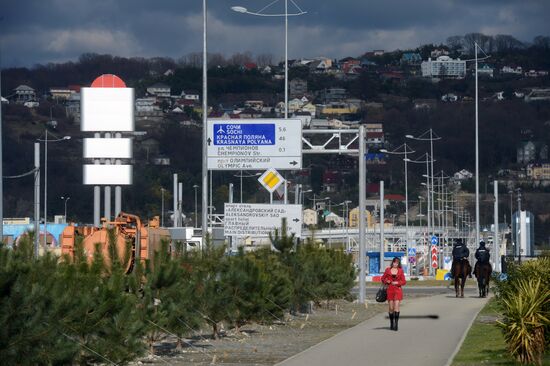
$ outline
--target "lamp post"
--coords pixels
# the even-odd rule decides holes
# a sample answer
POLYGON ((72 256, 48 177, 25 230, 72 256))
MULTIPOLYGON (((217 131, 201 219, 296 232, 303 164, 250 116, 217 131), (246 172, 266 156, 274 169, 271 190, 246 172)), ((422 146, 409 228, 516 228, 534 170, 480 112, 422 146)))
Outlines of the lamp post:
POLYGON ((48 156, 48 143, 70 140, 71 138, 70 136, 66 136, 52 140, 48 140, 48 131, 46 127, 45 132, 45 139, 37 139, 38 142, 44 142, 45 147, 44 170, 44 245, 48 244, 47 243, 47 178, 48 156))
POLYGON ((64 222, 67 223, 67 203, 70 198, 70 197, 61 196, 60 198, 63 200, 64 200, 64 222))
POLYGON ((244 202, 243 201, 243 177, 249 178, 252 177, 257 177, 261 175, 261 173, 256 173, 244 175, 242 170, 241 169, 240 174, 236 175, 233 176, 236 177, 240 178, 240 203, 244 202))
MULTIPOLYGON (((410 153, 414 153, 416 151, 407 149, 411 146, 409 146, 405 143, 392 151, 384 149, 379 150, 384 153, 392 154, 397 155, 403 155, 405 180, 405 200, 406 208, 405 206, 406 224, 406 256, 408 256, 409 248, 409 221, 408 198, 408 168, 407 164, 410 160, 407 155, 410 153), (400 151, 402 147, 403 151, 400 151)), ((411 275, 411 267, 409 263, 408 268, 408 274, 411 275)))
MULTIPOLYGON (((431 185, 432 189, 431 194, 433 194, 434 180, 434 168, 433 164, 435 160, 433 159, 434 155, 433 150, 433 142, 442 138, 435 134, 432 128, 416 137, 412 135, 407 135, 404 137, 411 139, 422 141, 430 141, 430 146, 431 166, 431 185)), ((434 200, 432 195, 431 197, 431 215, 432 215, 431 219, 432 227, 434 224, 434 200)))
POLYGON ((288 16, 299 16, 308 13, 299 8, 297 4, 292 0, 291 0, 295 7, 297 8, 298 12, 294 13, 288 13, 288 0, 284 0, 285 4, 285 12, 282 14, 267 14, 262 12, 273 5, 280 0, 276 0, 271 3, 260 10, 256 12, 250 12, 247 8, 240 6, 234 6, 230 8, 236 12, 252 15, 266 17, 285 17, 285 92, 284 90, 285 98, 285 105, 284 118, 287 119, 288 117, 288 16))

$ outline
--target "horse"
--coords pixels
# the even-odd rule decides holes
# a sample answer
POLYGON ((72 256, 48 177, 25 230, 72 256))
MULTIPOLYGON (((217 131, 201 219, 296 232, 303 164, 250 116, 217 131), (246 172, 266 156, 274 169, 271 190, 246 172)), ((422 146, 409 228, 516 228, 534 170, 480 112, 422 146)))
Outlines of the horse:
POLYGON ((477 279, 478 284, 479 298, 486 297, 489 291, 489 285, 490 279, 492 272, 492 267, 490 263, 486 262, 482 263, 478 261, 476 265, 477 269, 475 274, 477 279))
POLYGON ((471 266, 466 258, 461 260, 457 260, 459 261, 453 265, 453 273, 452 273, 454 280, 454 285, 457 299, 460 296, 462 299, 464 296, 464 288, 466 281, 467 277, 471 274, 471 266), (460 285, 460 291, 458 290, 460 285))

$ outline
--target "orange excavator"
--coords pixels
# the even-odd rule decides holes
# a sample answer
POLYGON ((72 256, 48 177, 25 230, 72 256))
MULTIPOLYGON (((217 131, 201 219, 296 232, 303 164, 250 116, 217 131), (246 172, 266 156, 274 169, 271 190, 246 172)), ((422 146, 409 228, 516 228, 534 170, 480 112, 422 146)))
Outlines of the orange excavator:
POLYGON ((87 260, 92 262, 96 249, 101 251, 107 264, 110 262, 109 251, 109 228, 114 229, 114 244, 118 254, 119 258, 125 258, 126 248, 130 247, 129 259, 126 265, 126 273, 131 273, 135 265, 136 261, 152 260, 155 253, 161 250, 161 243, 163 240, 170 241, 170 234, 168 230, 160 227, 158 217, 151 220, 147 226, 143 224, 138 216, 127 213, 121 212, 113 222, 105 222, 103 227, 83 226, 67 226, 62 233, 61 242, 62 254, 65 254, 72 258, 75 253, 75 245, 78 237, 82 237, 82 247, 87 260))

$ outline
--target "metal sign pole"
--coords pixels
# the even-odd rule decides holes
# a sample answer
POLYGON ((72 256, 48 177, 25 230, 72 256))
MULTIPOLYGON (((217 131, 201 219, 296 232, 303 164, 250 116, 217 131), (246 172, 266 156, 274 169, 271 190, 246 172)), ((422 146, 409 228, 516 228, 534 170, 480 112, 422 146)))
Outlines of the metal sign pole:
POLYGON ((207 233, 208 186, 207 150, 207 118, 208 114, 207 93, 207 1, 203 0, 203 61, 202 65, 203 69, 202 79, 203 83, 203 89, 202 118, 203 122, 202 149, 202 204, 201 211, 202 223, 201 221, 203 245, 205 244, 207 233))
POLYGON ((34 160, 35 167, 34 180, 35 185, 34 196, 35 207, 34 214, 34 257, 38 259, 39 247, 39 242, 40 220, 40 143, 34 143, 35 162, 34 160))

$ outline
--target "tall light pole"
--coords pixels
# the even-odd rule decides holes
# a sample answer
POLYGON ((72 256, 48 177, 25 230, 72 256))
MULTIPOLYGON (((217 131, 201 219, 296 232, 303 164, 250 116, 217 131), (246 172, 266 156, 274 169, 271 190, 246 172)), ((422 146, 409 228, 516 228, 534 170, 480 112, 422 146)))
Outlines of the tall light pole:
POLYGON ((202 148, 202 216, 202 235, 203 245, 206 245, 207 231, 207 226, 208 220, 207 216, 208 212, 208 178, 207 155, 207 120, 208 114, 207 91, 207 1, 203 0, 203 64, 202 62, 203 73, 202 77, 203 85, 202 117, 203 123, 202 148))
MULTIPOLYGON (((384 149, 379 150, 384 153, 392 154, 397 155, 404 155, 404 160, 403 158, 404 163, 405 181, 405 202, 406 208, 405 206, 406 226, 406 256, 408 259, 409 245, 409 221, 408 198, 408 168, 407 164, 410 160, 407 155, 416 151, 412 150, 409 150, 410 146, 405 143, 400 146, 392 151, 384 149)), ((411 275, 411 268, 410 263, 406 262, 408 263, 408 274, 411 275)))
POLYGON ((63 197, 59 197, 64 201, 64 222, 67 223, 67 203, 70 198, 71 197, 67 197, 61 196, 63 197))
POLYGON ((44 240, 44 245, 47 245, 47 179, 48 169, 47 171, 48 163, 48 143, 70 140, 71 138, 70 136, 66 136, 52 140, 48 140, 48 135, 49 133, 46 127, 45 132, 45 139, 37 139, 38 142, 44 142, 45 147, 44 170, 44 236, 43 234, 44 240))
POLYGON ((475 109, 475 192, 476 214, 476 247, 480 242, 480 235, 479 231, 480 227, 480 214, 479 191, 479 149, 478 114, 478 55, 477 51, 478 47, 477 43, 473 43, 475 44, 475 109))
POLYGON ((285 17, 285 93, 285 105, 284 118, 287 119, 288 117, 288 16, 297 16, 306 14, 307 12, 303 11, 295 2, 291 0, 298 12, 294 13, 288 13, 288 0, 284 1, 285 12, 282 14, 271 14, 261 13, 264 11, 279 1, 280 0, 276 0, 271 3, 260 10, 256 12, 250 12, 247 8, 239 6, 233 6, 231 9, 236 12, 258 16, 267 17, 285 17))
POLYGON ((432 189, 431 192, 432 196, 430 197, 431 203, 430 210, 431 208, 431 222, 434 227, 434 201, 433 197, 434 177, 434 168, 433 164, 435 160, 433 159, 434 155, 433 148, 433 142, 441 139, 433 130, 431 127, 430 129, 416 137, 412 135, 407 135, 404 137, 411 139, 422 141, 430 141, 431 170, 431 185, 432 189))

